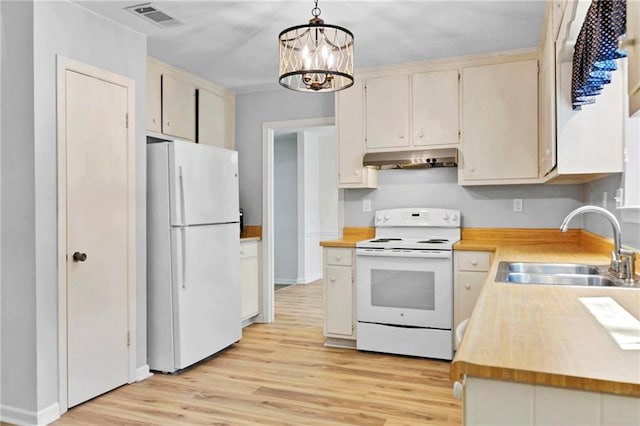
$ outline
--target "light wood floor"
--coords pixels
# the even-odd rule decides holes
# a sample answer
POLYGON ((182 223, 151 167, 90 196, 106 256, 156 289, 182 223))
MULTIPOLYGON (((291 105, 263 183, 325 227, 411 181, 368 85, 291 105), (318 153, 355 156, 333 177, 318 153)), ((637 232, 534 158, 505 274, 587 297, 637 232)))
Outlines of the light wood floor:
POLYGON ((147 380, 120 388, 70 410, 54 425, 187 425, 191 424, 240 425, 427 425, 461 425, 461 404, 452 398, 452 382, 448 379, 449 363, 445 362, 323 347, 322 282, 309 285, 291 286, 276 292, 276 321, 272 324, 255 324, 243 329, 243 339, 225 352, 177 375, 156 374, 147 380))

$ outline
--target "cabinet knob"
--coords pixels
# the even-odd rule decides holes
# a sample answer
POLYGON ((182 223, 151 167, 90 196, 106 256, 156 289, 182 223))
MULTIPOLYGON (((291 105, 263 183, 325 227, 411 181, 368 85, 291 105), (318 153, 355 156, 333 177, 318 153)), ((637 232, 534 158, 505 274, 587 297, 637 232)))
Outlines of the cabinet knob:
POLYGON ((404 133, 402 132, 400 132, 398 136, 399 136, 400 139, 404 139, 404 133))
POLYGON ((545 153, 547 156, 550 155, 551 152, 550 149, 547 148, 545 151, 545 153))
POLYGON ((473 266, 477 266, 478 265, 478 261, 476 260, 472 260, 471 263, 473 266))
POLYGON ((154 123, 156 123, 156 118, 153 118, 152 121, 154 123))
POLYGON ((332 276, 331 278, 330 276, 330 281, 333 282, 337 281, 336 280, 336 277, 332 276))
POLYGON ((423 138, 424 136, 424 131, 422 130, 421 129, 418 135, 419 138, 423 138))
POLYGON ((338 261, 340 261, 342 258, 342 256, 335 256, 335 260, 338 261))
POLYGON ((474 172, 475 170, 475 168, 474 167, 470 167, 469 170, 470 172, 474 172))
POLYGON ((167 127, 170 127, 170 122, 165 123, 167 124, 167 127))
POLYGON ((467 283, 467 284, 464 285, 465 289, 469 290, 471 289, 471 285, 467 283))
POLYGON ((242 256, 244 253, 244 251, 241 250, 240 253, 242 256))
POLYGON ((354 170, 353 174, 357 176, 359 173, 359 171, 358 170, 354 170))

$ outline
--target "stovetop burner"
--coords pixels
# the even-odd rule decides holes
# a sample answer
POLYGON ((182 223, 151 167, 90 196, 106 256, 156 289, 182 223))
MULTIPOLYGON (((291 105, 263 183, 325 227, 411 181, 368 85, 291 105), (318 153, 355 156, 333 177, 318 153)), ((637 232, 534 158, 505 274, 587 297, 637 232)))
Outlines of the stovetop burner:
POLYGON ((369 242, 374 243, 383 243, 395 241, 402 241, 402 239, 400 238, 381 238, 377 239, 369 241, 369 242))
POLYGON ((424 240, 418 241, 416 242, 420 244, 422 243, 432 244, 437 244, 446 243, 450 241, 447 239, 427 239, 429 240, 424 240))

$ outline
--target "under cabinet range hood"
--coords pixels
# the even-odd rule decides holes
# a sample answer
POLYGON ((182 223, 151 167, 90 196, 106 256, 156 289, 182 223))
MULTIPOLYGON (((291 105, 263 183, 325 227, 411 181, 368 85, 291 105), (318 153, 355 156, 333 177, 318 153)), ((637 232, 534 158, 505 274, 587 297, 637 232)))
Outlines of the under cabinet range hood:
POLYGON ((453 167, 457 166, 458 158, 458 153, 457 148, 444 148, 442 149, 430 149, 403 151, 366 153, 363 158, 363 165, 380 169, 401 168, 420 168, 443 167, 453 167))

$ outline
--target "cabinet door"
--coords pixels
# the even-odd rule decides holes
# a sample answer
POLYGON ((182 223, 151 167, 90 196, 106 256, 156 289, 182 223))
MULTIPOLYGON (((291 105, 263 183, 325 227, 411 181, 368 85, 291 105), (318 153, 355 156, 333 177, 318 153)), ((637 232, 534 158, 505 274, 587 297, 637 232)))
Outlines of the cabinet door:
POLYGON ((161 84, 162 72, 160 67, 154 62, 148 61, 147 64, 147 122, 146 127, 148 130, 160 133, 162 131, 161 120, 161 108, 162 110, 161 97, 162 86, 161 84))
POLYGON ((405 75, 369 79, 366 83, 366 144, 367 150, 389 148, 408 147, 410 138, 409 131, 409 77, 405 75))
POLYGON ((459 323, 470 317, 474 308, 483 285, 487 278, 487 273, 483 272, 458 272, 458 285, 456 288, 455 301, 454 330, 459 324, 459 323))
POLYGON ((257 243, 240 243, 240 275, 241 297, 241 319, 246 319, 257 314, 259 310, 258 304, 259 296, 259 281, 258 268, 257 243))
POLYGON ((191 83, 174 76, 166 74, 162 76, 162 110, 163 114, 162 133, 188 140, 195 141, 195 128, 196 124, 195 107, 195 86, 191 83))
POLYGON ((465 68, 463 72, 462 97, 463 122, 462 139, 463 168, 459 167, 460 181, 487 180, 501 180, 538 178, 538 107, 537 60, 516 62, 465 68))
POLYGON ((352 279, 352 268, 341 266, 327 266, 325 270, 325 334, 332 335, 351 336, 354 330, 353 317, 353 307, 352 290, 353 286, 352 279))
POLYGON ((635 0, 627 2, 627 39, 634 41, 632 46, 627 47, 628 55, 628 79, 629 101, 629 116, 636 114, 640 111, 640 1, 635 0))
MULTIPOLYGON (((545 42, 541 54, 540 62, 539 85, 539 127, 540 131, 539 144, 539 159, 540 175, 545 177, 556 165, 556 141, 555 110, 556 106, 555 97, 556 90, 555 85, 555 47, 552 22, 548 22, 545 37, 545 42)), ((558 2, 553 4, 556 6, 558 2)))
POLYGON ((338 152, 339 174, 339 186, 343 188, 354 187, 375 187, 377 183, 377 171, 362 166, 365 146, 364 127, 364 88, 362 80, 356 80, 351 88, 340 91, 336 94, 336 117, 338 152))
POLYGON ((415 74, 412 77, 412 138, 413 144, 418 146, 423 145, 456 144, 459 136, 458 89, 459 82, 457 69, 444 71, 415 74))
POLYGON ((198 89, 198 142, 204 144, 230 149, 233 149, 232 122, 232 104, 229 100, 203 89, 198 89))

